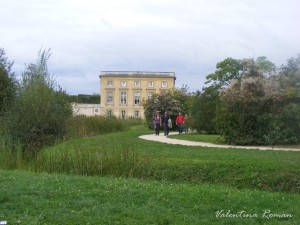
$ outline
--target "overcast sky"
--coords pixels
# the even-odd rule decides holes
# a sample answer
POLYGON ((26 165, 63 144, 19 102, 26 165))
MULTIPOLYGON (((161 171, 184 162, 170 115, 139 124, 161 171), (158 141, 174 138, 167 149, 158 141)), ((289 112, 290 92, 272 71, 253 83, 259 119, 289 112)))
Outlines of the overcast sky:
POLYGON ((50 73, 54 75, 58 84, 69 94, 91 94, 100 92, 100 71, 150 71, 175 72, 177 78, 176 83, 177 88, 186 83, 191 91, 201 90, 204 84, 206 75, 215 71, 216 64, 228 57, 239 59, 265 56, 279 67, 292 57, 296 57, 300 52, 300 31, 299 27, 300 15, 300 0, 294 0, 83 0, 0 0, 0 48, 4 49, 9 60, 14 62, 13 71, 19 75, 29 63, 36 63, 39 49, 51 49, 52 54, 48 63, 50 73))

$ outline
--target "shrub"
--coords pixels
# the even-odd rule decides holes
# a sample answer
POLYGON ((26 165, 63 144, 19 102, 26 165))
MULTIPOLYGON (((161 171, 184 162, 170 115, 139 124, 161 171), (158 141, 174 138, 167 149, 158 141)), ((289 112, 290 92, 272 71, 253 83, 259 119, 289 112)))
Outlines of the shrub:
POLYGON ((38 150, 43 146, 52 144, 57 140, 63 138, 66 132, 66 119, 71 116, 72 112, 71 106, 68 102, 67 96, 48 73, 47 62, 50 56, 49 51, 41 51, 39 54, 39 58, 37 64, 31 64, 28 66, 23 74, 21 83, 18 89, 18 95, 11 110, 7 113, 6 118, 9 132, 13 139, 20 142, 22 146, 23 152, 35 155, 38 150))
POLYGON ((219 131, 224 138, 226 142, 234 144, 251 145, 260 144, 258 145, 291 144, 299 143, 300 119, 299 113, 300 108, 299 104, 289 103, 288 99, 280 91, 279 84, 274 80, 261 77, 244 79, 240 82, 232 84, 229 88, 223 91, 221 95, 221 103, 217 115, 217 123, 219 131))

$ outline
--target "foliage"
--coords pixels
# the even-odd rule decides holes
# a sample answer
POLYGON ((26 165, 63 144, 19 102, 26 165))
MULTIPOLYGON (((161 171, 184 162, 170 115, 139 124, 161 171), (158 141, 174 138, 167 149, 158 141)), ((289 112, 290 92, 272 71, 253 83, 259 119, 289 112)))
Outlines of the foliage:
POLYGON ((191 116, 190 120, 192 121, 190 126, 198 132, 216 133, 217 130, 216 125, 217 108, 219 107, 219 99, 221 90, 228 87, 233 80, 240 82, 242 79, 267 76, 271 76, 275 71, 275 65, 265 57, 261 56, 256 59, 248 58, 240 60, 235 59, 231 58, 227 58, 216 65, 216 70, 214 73, 207 75, 206 80, 207 78, 206 84, 210 84, 210 86, 203 88, 202 92, 197 92, 193 99, 191 110, 191 116))
POLYGON ((267 79, 264 77, 255 77, 253 78, 246 78, 239 82, 233 82, 231 86, 222 92, 221 97, 221 103, 218 109, 217 116, 217 125, 220 133, 224 138, 227 143, 235 144, 250 145, 261 144, 259 145, 272 144, 292 144, 299 143, 300 119, 297 113, 299 113, 299 105, 288 103, 287 98, 283 96, 278 84, 277 80, 271 79, 267 79))
POLYGON ((297 58, 292 58, 287 61, 287 65, 283 65, 280 69, 280 71, 279 75, 281 88, 284 90, 284 94, 291 98, 296 97, 300 97, 300 55, 298 55, 297 58))
POLYGON ((216 133, 215 124, 214 120, 216 115, 216 108, 218 104, 219 98, 218 92, 216 92, 214 87, 210 86, 211 87, 204 88, 202 93, 198 91, 198 92, 195 93, 190 110, 189 126, 190 128, 195 130, 200 133, 204 131, 208 133, 216 133))
POLYGON ((228 86, 229 82, 234 79, 240 79, 242 73, 243 67, 241 60, 239 60, 231 58, 226 58, 226 59, 216 64, 216 70, 214 73, 207 75, 206 80, 207 78, 206 84, 213 83, 210 85, 216 88, 217 90, 223 87, 224 87, 228 86))
POLYGON ((69 95, 69 100, 70 104, 72 102, 80 103, 93 104, 100 104, 100 96, 99 94, 87 95, 80 94, 78 95, 69 95))
POLYGON ((166 111, 168 112, 174 125, 177 116, 180 111, 183 115, 189 113, 189 108, 191 104, 191 97, 188 93, 186 88, 181 88, 183 89, 178 89, 170 90, 170 91, 159 94, 154 94, 151 99, 149 99, 143 102, 143 106, 145 110, 145 116, 148 128, 152 128, 153 123, 153 119, 156 113, 158 113, 162 114, 166 111))
POLYGON ((22 77, 22 80, 18 89, 18 95, 12 109, 7 116, 8 125, 10 133, 13 139, 17 140, 21 143, 23 150, 30 154, 35 154, 44 145, 52 144, 59 139, 64 137, 66 130, 66 121, 68 117, 72 115, 71 107, 67 100, 67 96, 64 92, 55 82, 49 74, 47 66, 47 62, 50 56, 50 50, 46 51, 40 51, 37 63, 28 65, 22 77))
POLYGON ((96 116, 92 117, 80 116, 70 117, 67 122, 67 139, 70 139, 80 137, 89 137, 107 133, 124 131, 128 130, 131 126, 136 125, 143 124, 144 122, 143 120, 134 118, 122 119, 118 119, 112 116, 96 116))
POLYGON ((17 82, 14 74, 11 70, 13 63, 8 61, 4 49, 0 48, 0 116, 6 111, 8 107, 11 107, 11 105, 15 97, 16 93, 17 82))
POLYGON ((222 135, 228 143, 241 144, 291 144, 299 142, 299 125, 296 113, 298 109, 300 89, 300 57, 288 59, 288 65, 280 67, 279 74, 274 64, 264 56, 254 59, 251 58, 239 60, 228 58, 218 63, 215 72, 207 76, 207 83, 211 85, 202 89, 204 91, 196 93, 191 109, 191 116, 192 126, 196 131, 200 132, 204 131, 210 133, 218 132, 222 135), (289 126, 287 121, 295 120, 293 126, 289 126), (292 103, 297 105, 292 107, 292 103))

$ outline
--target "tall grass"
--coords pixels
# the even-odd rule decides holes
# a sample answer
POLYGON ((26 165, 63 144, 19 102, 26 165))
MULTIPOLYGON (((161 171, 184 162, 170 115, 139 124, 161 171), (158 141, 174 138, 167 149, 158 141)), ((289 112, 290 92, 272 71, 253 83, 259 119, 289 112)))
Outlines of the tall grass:
POLYGON ((111 117, 96 116, 94 117, 77 116, 75 117, 71 117, 67 122, 67 127, 68 129, 67 134, 67 138, 70 139, 80 137, 87 137, 99 135, 113 132, 124 131, 128 130, 131 126, 136 125, 142 124, 145 122, 141 119, 125 119, 127 120, 118 119, 111 117))
POLYGON ((139 168, 143 163, 139 155, 136 146, 122 140, 122 147, 115 148, 110 145, 104 144, 99 146, 97 150, 91 151, 80 144, 76 146, 61 145, 53 151, 49 151, 46 149, 39 154, 37 158, 30 163, 31 170, 38 172, 50 172, 71 174, 86 175, 114 176, 121 177, 128 177, 133 175, 131 174, 139 168))
MULTIPOLYGON (((107 145, 100 145, 97 151, 91 152, 82 145, 70 146, 66 144, 58 145, 55 151, 48 151, 45 147, 38 155, 24 155, 21 144, 17 140, 13 140, 7 131, 4 121, 0 121, 0 168, 5 169, 24 169, 42 172, 51 172, 76 174, 95 175, 125 176, 129 175, 134 168, 138 165, 137 160, 138 160, 136 148, 124 142, 121 148, 113 148, 107 145)), ((131 126, 145 123, 140 119, 129 119, 123 120, 110 117, 101 117, 103 116, 93 117, 78 116, 70 118, 67 122, 67 130, 66 139, 73 139, 85 137, 89 137, 108 133, 124 131, 128 130, 131 126)), ((56 143, 61 141, 57 139, 56 143)))
POLYGON ((147 132, 152 132, 141 126, 137 126, 126 132, 118 132, 86 138, 80 138, 69 140, 52 147, 45 148, 34 158, 18 157, 18 155, 8 154, 12 151, 6 151, 5 157, 0 157, 1 162, 0 169, 21 169, 39 172, 59 173, 85 175, 128 177, 156 180, 160 181, 164 180, 180 182, 197 183, 206 183, 221 184, 225 186, 232 186, 240 188, 246 188, 273 191, 300 193, 299 165, 298 164, 300 156, 298 152, 286 152, 262 151, 235 149, 222 149, 195 147, 176 146, 142 140, 137 137, 147 132))

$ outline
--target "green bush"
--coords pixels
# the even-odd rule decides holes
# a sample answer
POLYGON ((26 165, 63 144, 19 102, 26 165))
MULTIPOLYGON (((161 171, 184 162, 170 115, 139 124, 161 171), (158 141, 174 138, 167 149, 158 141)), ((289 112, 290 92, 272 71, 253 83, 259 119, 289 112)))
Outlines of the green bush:
POLYGON ((190 112, 188 110, 191 104, 191 97, 187 92, 187 88, 183 88, 181 89, 177 89, 166 92, 159 94, 153 94, 152 98, 147 100, 147 101, 142 102, 145 109, 145 113, 144 111, 146 121, 149 128, 153 128, 153 120, 156 114, 158 113, 162 116, 166 110, 167 111, 173 123, 173 129, 177 128, 175 125, 176 118, 179 112, 180 112, 184 115, 190 112))
POLYGON ((224 138, 226 142, 231 144, 250 145, 294 144, 299 143, 300 125, 300 108, 299 104, 291 103, 288 98, 278 91, 278 83, 276 83, 272 80, 260 77, 262 78, 254 78, 242 79, 242 81, 233 85, 221 93, 221 102, 218 108, 216 122, 220 133, 224 138))
POLYGON ((66 121, 72 114, 71 106, 68 102, 67 96, 55 82, 49 74, 47 67, 47 61, 50 56, 49 51, 44 51, 39 53, 39 58, 37 64, 31 64, 28 66, 23 74, 21 83, 18 89, 18 94, 12 108, 5 117, 8 127, 9 133, 13 139, 22 145, 23 153, 35 155, 44 145, 50 145, 54 143, 59 139, 63 138, 66 132, 66 121))

